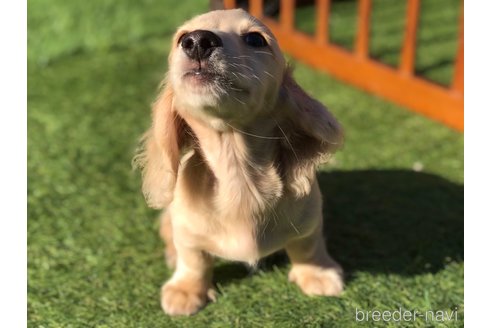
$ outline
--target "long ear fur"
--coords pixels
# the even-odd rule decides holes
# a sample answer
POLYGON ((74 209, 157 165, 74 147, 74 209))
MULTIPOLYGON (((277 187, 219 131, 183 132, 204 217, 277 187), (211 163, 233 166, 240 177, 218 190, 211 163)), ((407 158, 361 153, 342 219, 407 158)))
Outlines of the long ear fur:
POLYGON ((153 105, 152 114, 152 126, 144 135, 141 141, 141 145, 134 159, 134 164, 142 170, 142 190, 147 202, 150 207, 157 208, 162 208, 168 205, 172 201, 180 157, 180 151, 185 141, 186 134, 184 121, 173 108, 173 104, 174 92, 168 84, 161 92, 153 105))
POLYGON ((343 130, 332 114, 319 102, 309 96, 294 80, 290 68, 284 74, 283 82, 281 87, 282 109, 287 112, 287 119, 283 124, 282 132, 286 138, 282 141, 281 160, 281 166, 287 188, 297 197, 302 197, 309 194, 316 172, 316 167, 326 159, 328 155, 334 152, 343 145, 343 130))

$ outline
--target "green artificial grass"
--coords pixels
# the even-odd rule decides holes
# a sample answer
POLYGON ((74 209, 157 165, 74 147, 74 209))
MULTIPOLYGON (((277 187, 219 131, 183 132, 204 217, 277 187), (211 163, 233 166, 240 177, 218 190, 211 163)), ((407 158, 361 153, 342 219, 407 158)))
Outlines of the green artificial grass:
MULTIPOLYGON (((329 107, 345 128, 347 137, 344 149, 336 155, 332 163, 321 168, 319 178, 325 201, 327 247, 347 271, 346 290, 340 298, 307 297, 287 281, 288 261, 283 253, 266 258, 255 272, 238 263, 219 261, 215 267, 215 282, 219 291, 218 300, 190 318, 170 318, 160 311, 159 288, 171 273, 164 264, 161 244, 157 231, 156 212, 148 209, 140 192, 139 172, 132 172, 130 162, 139 137, 150 124, 150 104, 167 67, 166 61, 172 32, 182 21, 207 9, 207 1, 139 1, 124 0, 71 2, 58 0, 29 1, 28 119, 28 327, 384 327, 388 326, 459 327, 464 325, 463 184, 463 135, 428 119, 342 83, 297 62, 294 76, 306 90, 329 107), (442 323, 419 320, 408 322, 356 322, 355 310, 399 310, 459 310, 458 320, 442 323)), ((421 36, 437 39, 427 49, 432 59, 453 56, 447 42, 439 46, 441 30, 428 26, 421 36)), ((442 66, 429 68, 428 74, 446 77, 453 67, 443 61, 442 66)), ((354 1, 334 1, 339 6, 354 7, 354 1)), ((383 45, 375 42, 375 51, 386 57, 383 45)), ((445 11, 432 5, 434 17, 445 11)), ((393 31, 381 29, 391 40, 393 31)), ((341 12, 336 22, 345 22, 341 12)))

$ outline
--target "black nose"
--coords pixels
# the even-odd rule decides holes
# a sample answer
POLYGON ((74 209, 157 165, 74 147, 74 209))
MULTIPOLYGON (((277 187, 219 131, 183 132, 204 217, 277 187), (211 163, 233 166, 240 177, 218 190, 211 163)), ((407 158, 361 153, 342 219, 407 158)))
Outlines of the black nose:
POLYGON ((212 32, 205 30, 196 30, 186 34, 181 38, 180 43, 184 51, 189 58, 196 60, 202 60, 208 58, 217 47, 222 47, 222 43, 221 39, 217 35, 212 32))

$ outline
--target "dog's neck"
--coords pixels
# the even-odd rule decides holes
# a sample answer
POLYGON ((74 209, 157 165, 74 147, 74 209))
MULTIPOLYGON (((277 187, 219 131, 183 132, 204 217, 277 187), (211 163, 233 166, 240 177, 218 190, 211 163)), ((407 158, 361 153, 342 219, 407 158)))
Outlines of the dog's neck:
POLYGON ((196 119, 189 117, 183 118, 195 135, 200 151, 217 182, 216 189, 216 203, 217 209, 220 213, 228 216, 232 215, 248 219, 252 216, 261 219, 266 212, 273 207, 283 192, 283 184, 276 163, 279 139, 275 134, 278 130, 276 122, 265 120, 255 123, 254 128, 231 128, 226 131, 219 131, 196 119))

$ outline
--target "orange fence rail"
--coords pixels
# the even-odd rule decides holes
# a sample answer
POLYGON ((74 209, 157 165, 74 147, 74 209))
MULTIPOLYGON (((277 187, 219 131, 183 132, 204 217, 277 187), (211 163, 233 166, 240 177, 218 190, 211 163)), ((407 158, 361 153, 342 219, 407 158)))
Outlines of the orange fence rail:
MULTIPOLYGON (((342 80, 427 116, 460 131, 464 130, 464 56, 463 13, 460 19, 459 46, 457 51, 453 81, 449 88, 427 80, 415 75, 415 65, 416 39, 418 27, 420 0, 407 0, 406 26, 401 53, 400 65, 397 69, 370 58, 369 53, 371 0, 358 0, 358 24, 353 53, 330 42, 328 33, 330 6, 330 0, 316 0, 316 27, 314 36, 308 35, 295 29, 294 23, 295 5, 295 0, 280 0, 280 18, 278 22, 272 18, 263 15, 263 0, 249 0, 249 10, 251 14, 261 19, 272 31, 276 36, 282 48, 295 57, 342 80)), ((231 9, 236 7, 236 0, 224 0, 224 8, 231 9)))

